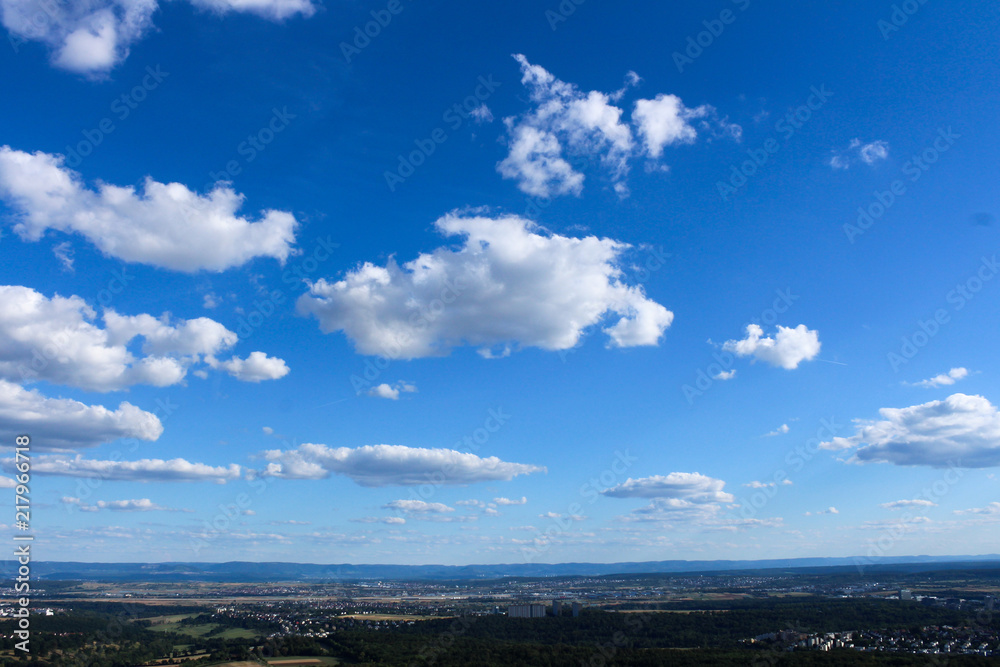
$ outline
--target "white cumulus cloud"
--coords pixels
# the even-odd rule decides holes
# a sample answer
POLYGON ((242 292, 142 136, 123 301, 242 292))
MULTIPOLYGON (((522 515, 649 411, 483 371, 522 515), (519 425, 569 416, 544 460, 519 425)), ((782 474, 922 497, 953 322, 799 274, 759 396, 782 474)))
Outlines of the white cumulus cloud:
POLYGON ((222 14, 230 12, 243 12, 252 14, 275 21, 281 21, 299 15, 306 17, 312 16, 316 10, 316 5, 310 0, 190 0, 193 5, 222 14))
POLYGON ((695 118, 703 117, 709 113, 709 107, 703 106, 694 109, 686 108, 680 98, 674 95, 660 94, 651 100, 645 99, 636 101, 632 117, 642 138, 646 153, 653 158, 661 157, 664 147, 676 144, 690 144, 696 140, 697 131, 688 121, 695 118))
POLYGON ((771 437, 786 434, 791 430, 787 424, 783 424, 772 431, 765 434, 764 437, 771 437))
POLYGON ((524 495, 519 499, 511 499, 503 497, 494 498, 493 502, 497 505, 503 506, 522 505, 527 504, 527 499, 524 495))
POLYGON ((454 508, 448 506, 443 503, 429 502, 413 499, 393 500, 382 507, 388 509, 399 511, 406 513, 423 514, 441 514, 455 512, 454 508))
POLYGON ((605 496, 624 498, 653 498, 678 499, 701 503, 733 502, 734 497, 723 490, 726 482, 698 473, 673 472, 665 476, 659 475, 636 479, 628 478, 624 483, 602 491, 605 496))
POLYGON ((509 155, 498 166, 499 173, 506 178, 517 179, 519 188, 528 195, 543 197, 568 194, 578 195, 582 192, 584 175, 574 170, 571 164, 563 157, 561 144, 555 134, 539 128, 523 125, 513 125, 510 118, 506 122, 510 136, 510 144, 509 155))
POLYGON ((382 383, 371 388, 366 392, 368 396, 393 400, 398 400, 400 393, 414 393, 418 390, 415 385, 404 382, 398 382, 392 385, 386 383, 382 383))
MULTIPOLYGON (((212 466, 200 463, 193 463, 179 457, 171 460, 153 459, 130 461, 86 459, 79 455, 73 457, 61 455, 39 455, 32 462, 32 473, 71 477, 96 478, 113 481, 157 482, 172 481, 190 482, 207 481, 221 484, 241 478, 242 468, 236 464, 225 466, 212 466)), ((14 459, 3 459, 2 464, 4 470, 14 471, 14 459)))
POLYGON ((821 347, 817 330, 810 330, 803 324, 790 328, 779 325, 775 337, 764 337, 762 328, 756 324, 751 324, 746 327, 747 336, 741 340, 729 340, 723 344, 723 349, 732 352, 741 357, 750 356, 775 366, 791 370, 796 368, 803 361, 810 361, 818 355, 821 347))
POLYGON ((237 379, 246 382, 257 382, 282 378, 289 373, 290 369, 282 359, 269 356, 260 351, 254 351, 245 359, 234 357, 226 361, 219 362, 208 360, 213 367, 222 369, 237 379))
POLYGON ((506 355, 514 345, 562 351, 577 346, 586 329, 614 317, 604 330, 614 348, 656 344, 674 317, 670 311, 646 297, 642 287, 624 284, 620 257, 630 246, 613 240, 594 237, 576 238, 541 233, 531 222, 516 216, 495 218, 450 214, 435 222, 439 232, 464 238, 462 248, 442 247, 399 266, 391 259, 384 267, 366 263, 335 283, 320 279, 298 300, 299 311, 317 316, 323 332, 344 331, 360 353, 406 359, 444 355, 453 347, 465 344, 479 347, 483 356, 506 355))
POLYGON ((628 72, 624 88, 609 94, 598 91, 583 92, 574 85, 560 80, 542 67, 530 63, 524 55, 516 54, 515 58, 521 68, 523 85, 528 89, 532 108, 519 116, 504 119, 508 132, 509 155, 496 166, 503 178, 515 180, 522 191, 530 195, 544 197, 581 193, 585 176, 572 164, 597 160, 608 176, 615 192, 622 196, 629 194, 626 182, 631 159, 642 154, 654 159, 661 158, 665 146, 694 143, 698 131, 689 121, 703 117, 702 126, 708 129, 722 128, 723 133, 739 138, 740 127, 717 120, 715 109, 707 105, 688 109, 677 96, 661 94, 652 99, 643 99, 636 102, 629 122, 618 103, 630 87, 638 85, 640 78, 633 72, 628 72), (632 124, 641 138, 641 148, 635 140, 632 124))
POLYGON ((238 342, 238 335, 212 319, 172 320, 167 314, 157 318, 147 314, 126 316, 109 309, 103 312, 104 328, 95 325, 96 313, 81 297, 46 296, 28 287, 0 284, 0 378, 20 383, 42 380, 97 391, 112 391, 139 384, 163 387, 182 382, 190 366, 204 361, 221 366, 241 379, 253 379, 253 370, 274 370, 280 360, 271 360, 259 352, 252 353, 248 368, 243 377, 233 371, 237 360, 217 364, 214 357, 238 342), (135 356, 128 347, 140 337, 143 356, 135 356))
POLYGON ((899 465, 921 465, 935 467, 959 467, 978 468, 1000 466, 1000 412, 983 396, 956 393, 945 399, 903 408, 883 408, 879 410, 881 420, 854 420, 857 427, 856 433, 849 437, 838 437, 820 444, 821 448, 836 451, 853 449, 853 462, 887 462, 899 465))
POLYGON ((397 445, 369 445, 356 448, 341 447, 332 448, 322 444, 305 443, 293 450, 270 450, 262 453, 268 463, 262 475, 292 479, 322 479, 334 474, 345 475, 360 485, 368 487, 420 485, 431 479, 442 484, 459 485, 485 481, 506 481, 520 475, 547 471, 543 466, 504 462, 496 457, 482 458, 473 454, 447 449, 415 448, 397 445))
POLYGON ((11 443, 16 434, 30 433, 35 446, 42 449, 62 449, 94 446, 121 438, 133 438, 153 442, 163 433, 163 427, 156 415, 142 410, 127 402, 122 402, 115 411, 99 405, 89 405, 70 399, 45 397, 38 390, 27 390, 16 384, 0 379, 0 440, 11 443))
MULTIPOLYGON (((51 49, 53 65, 64 69, 96 77, 105 73, 127 58, 131 46, 140 40, 153 26, 152 18, 159 7, 159 0, 87 0, 68 2, 53 2, 45 0, 0 0, 0 20, 11 35, 11 42, 18 50, 21 40, 39 41, 51 49)), ((316 11, 311 0, 190 0, 194 6, 221 14, 229 12, 246 12, 273 20, 282 20, 297 14, 308 17, 316 11)))
POLYGON ((636 479, 629 478, 624 483, 602 491, 605 496, 624 498, 652 498, 650 504, 633 510, 625 521, 664 523, 676 520, 688 521, 707 526, 720 525, 717 516, 724 504, 734 502, 734 495, 724 491, 725 482, 699 473, 674 472, 665 476, 659 475, 636 479))
POLYGON ((139 193, 134 187, 100 183, 94 188, 87 187, 77 173, 63 166, 64 157, 40 152, 31 154, 0 145, 0 199, 17 213, 14 231, 25 241, 38 241, 47 230, 81 234, 105 254, 129 262, 140 263, 183 272, 220 271, 244 264, 257 257, 270 257, 282 262, 293 252, 297 222, 291 213, 274 210, 265 211, 257 221, 236 215, 245 198, 221 183, 206 195, 200 195, 179 183, 161 183, 147 177, 139 193))

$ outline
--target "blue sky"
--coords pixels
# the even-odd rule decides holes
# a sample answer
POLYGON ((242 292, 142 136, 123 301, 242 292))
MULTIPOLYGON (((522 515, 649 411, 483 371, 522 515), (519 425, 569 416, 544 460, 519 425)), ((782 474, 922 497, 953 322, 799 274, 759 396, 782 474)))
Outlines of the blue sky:
POLYGON ((998 249, 997 6, 985 2, 768 5, 746 0, 668 7, 655 3, 366 3, 299 0, 48 3, 2 0, 0 128, 0 423, 8 487, 15 434, 33 436, 31 493, 38 559, 101 561, 283 560, 320 562, 479 563, 997 553, 1000 362, 991 340, 1000 315, 998 249))

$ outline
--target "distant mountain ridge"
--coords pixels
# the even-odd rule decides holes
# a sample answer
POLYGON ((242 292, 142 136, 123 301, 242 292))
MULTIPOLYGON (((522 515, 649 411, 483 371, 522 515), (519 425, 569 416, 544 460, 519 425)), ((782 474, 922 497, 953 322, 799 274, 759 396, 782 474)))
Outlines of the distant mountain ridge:
MULTIPOLYGON (((604 563, 530 563, 463 565, 323 564, 276 562, 232 562, 218 563, 194 562, 136 563, 32 562, 32 577, 55 580, 144 581, 290 582, 294 581, 433 580, 493 579, 507 577, 541 578, 546 577, 654 574, 716 574, 728 572, 795 570, 801 573, 819 573, 860 569, 867 573, 919 571, 927 570, 1000 568, 1000 554, 972 556, 907 556, 873 559, 858 557, 693 561, 682 560, 604 563)), ((18 568, 16 561, 1 561, 5 578, 11 579, 18 568)))

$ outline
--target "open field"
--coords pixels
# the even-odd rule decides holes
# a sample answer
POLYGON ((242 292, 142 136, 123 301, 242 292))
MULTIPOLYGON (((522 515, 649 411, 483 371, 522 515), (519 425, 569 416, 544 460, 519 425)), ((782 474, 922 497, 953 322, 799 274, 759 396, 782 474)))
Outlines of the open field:
POLYGON ((150 617, 146 619, 153 625, 170 624, 175 624, 184 619, 195 616, 193 614, 173 614, 169 615, 150 617))
MULTIPOLYGON (((150 630, 157 632, 174 632, 187 635, 198 638, 204 637, 221 625, 213 623, 209 624, 190 625, 177 622, 166 622, 160 624, 151 626, 150 630)), ((260 636, 259 634, 250 630, 239 628, 227 628, 226 630, 210 636, 226 639, 251 639, 260 636)))
POLYGON ((201 659, 208 654, 202 653, 197 655, 177 657, 172 659, 168 658, 164 658, 159 660, 148 663, 146 663, 146 667, 177 667, 187 662, 201 659))
POLYGON ((394 614, 380 614, 375 613, 371 614, 345 614, 341 618, 352 618, 360 620, 381 621, 420 621, 433 620, 445 618, 453 618, 453 616, 442 616, 394 614))

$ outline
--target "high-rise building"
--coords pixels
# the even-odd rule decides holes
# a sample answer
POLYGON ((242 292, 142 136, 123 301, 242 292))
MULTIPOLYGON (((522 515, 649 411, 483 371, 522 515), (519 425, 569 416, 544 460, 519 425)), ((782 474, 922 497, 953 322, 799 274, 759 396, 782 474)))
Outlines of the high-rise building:
POLYGON ((531 618, 545 617, 547 614, 547 607, 543 604, 523 604, 519 605, 512 605, 508 607, 508 617, 531 618))
POLYGON ((552 607, 553 616, 558 617, 561 615, 561 600, 555 599, 557 600, 553 600, 552 607))
POLYGON ((572 617, 578 617, 582 608, 582 604, 578 602, 572 602, 572 617))

